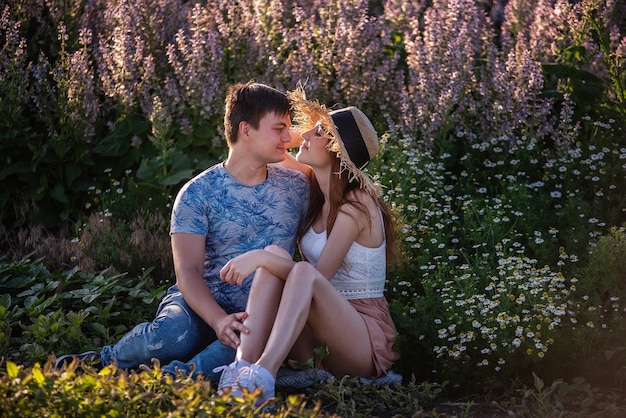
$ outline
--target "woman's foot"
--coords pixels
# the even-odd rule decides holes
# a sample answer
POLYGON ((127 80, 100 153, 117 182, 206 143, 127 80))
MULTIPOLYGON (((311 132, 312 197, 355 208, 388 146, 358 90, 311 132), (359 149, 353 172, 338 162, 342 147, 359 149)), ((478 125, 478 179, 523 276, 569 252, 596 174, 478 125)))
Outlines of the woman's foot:
POLYGON ((221 379, 219 390, 223 390, 227 387, 231 388, 231 395, 241 397, 244 388, 252 393, 255 389, 259 389, 263 392, 257 402, 259 405, 271 398, 275 397, 275 377, 266 369, 259 365, 253 364, 249 366, 245 366, 240 368, 237 376, 233 382, 231 379, 231 374, 228 375, 228 381, 223 384, 221 379))

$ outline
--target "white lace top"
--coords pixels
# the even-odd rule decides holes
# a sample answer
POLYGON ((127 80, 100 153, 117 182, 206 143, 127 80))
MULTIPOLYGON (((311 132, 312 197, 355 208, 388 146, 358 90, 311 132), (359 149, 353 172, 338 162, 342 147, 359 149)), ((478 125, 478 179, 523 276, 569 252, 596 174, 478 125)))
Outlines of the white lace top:
MULTIPOLYGON (((353 242, 342 263, 331 280, 334 287, 347 299, 357 299, 383 297, 386 278, 386 242, 384 241, 379 247, 373 248, 363 246, 357 243, 353 242)), ((310 228, 303 237, 300 244, 301 250, 305 258, 315 266, 327 241, 326 231, 319 233, 310 228)))

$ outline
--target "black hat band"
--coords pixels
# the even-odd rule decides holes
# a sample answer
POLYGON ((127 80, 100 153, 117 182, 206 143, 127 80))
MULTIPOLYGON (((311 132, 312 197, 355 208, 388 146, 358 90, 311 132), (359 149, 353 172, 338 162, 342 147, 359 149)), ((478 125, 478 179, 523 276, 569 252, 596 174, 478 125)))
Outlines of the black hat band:
POLYGON ((360 130, 350 110, 346 109, 331 113, 331 116, 350 159, 357 168, 362 168, 368 164, 370 160, 369 153, 360 130))

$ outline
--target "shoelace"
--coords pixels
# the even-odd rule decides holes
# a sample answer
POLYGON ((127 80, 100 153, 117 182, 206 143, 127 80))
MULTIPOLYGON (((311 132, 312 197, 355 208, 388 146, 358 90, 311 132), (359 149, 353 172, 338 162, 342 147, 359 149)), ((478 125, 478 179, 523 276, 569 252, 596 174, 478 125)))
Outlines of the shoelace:
POLYGON ((214 368, 212 372, 216 373, 222 372, 218 385, 218 391, 222 390, 226 387, 232 388, 236 383, 238 375, 238 369, 230 365, 224 365, 214 368))

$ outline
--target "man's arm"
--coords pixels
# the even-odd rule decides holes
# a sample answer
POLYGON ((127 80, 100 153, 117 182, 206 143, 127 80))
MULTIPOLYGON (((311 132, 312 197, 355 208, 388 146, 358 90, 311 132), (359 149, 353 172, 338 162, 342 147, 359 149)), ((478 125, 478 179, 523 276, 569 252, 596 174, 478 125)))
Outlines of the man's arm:
POLYGON ((248 315, 243 312, 228 315, 216 301, 203 278, 205 251, 205 236, 201 235, 184 233, 176 233, 171 235, 173 258, 177 284, 185 300, 198 316, 214 329, 218 337, 223 343, 235 348, 239 345, 240 340, 235 330, 246 333, 250 331, 240 322, 248 315))

